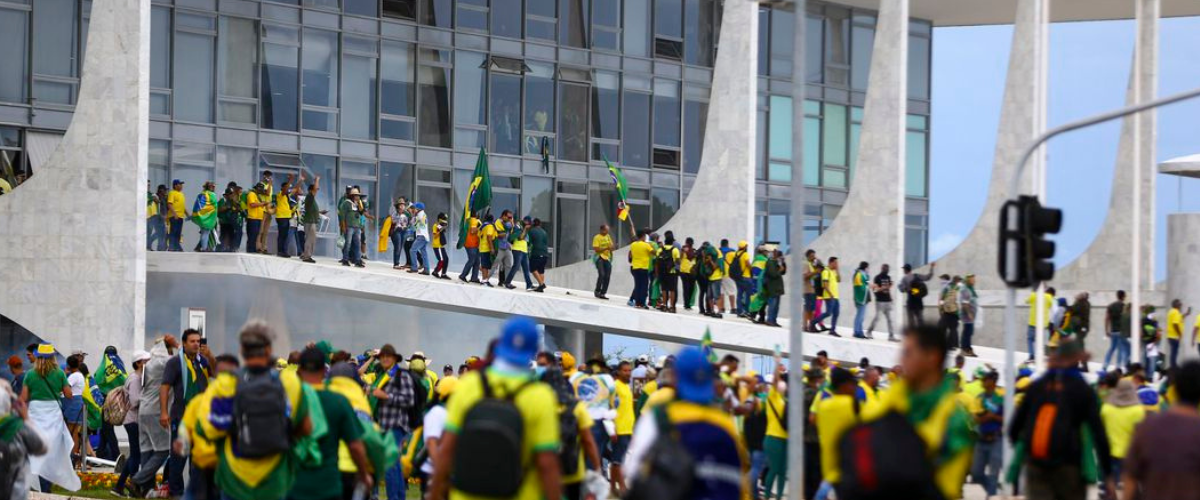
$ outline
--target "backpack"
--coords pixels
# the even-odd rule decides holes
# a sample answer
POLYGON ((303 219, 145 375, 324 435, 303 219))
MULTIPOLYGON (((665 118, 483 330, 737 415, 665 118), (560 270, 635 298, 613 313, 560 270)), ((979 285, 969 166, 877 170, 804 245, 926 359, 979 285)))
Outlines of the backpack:
POLYGON ((926 453, 924 442, 913 427, 902 415, 893 411, 876 420, 858 425, 845 432, 838 444, 840 469, 843 475, 836 490, 839 500, 880 500, 896 498, 896 492, 905 492, 905 498, 924 500, 940 500, 944 498, 935 483, 934 467, 926 453))
POLYGON ((689 500, 695 476, 695 460, 680 441, 678 432, 671 424, 667 416, 665 406, 653 409, 653 414, 658 430, 658 437, 648 450, 641 463, 633 465, 639 468, 639 479, 631 484, 624 499, 628 500, 689 500))
POLYGON ((813 284, 813 288, 815 296, 819 298, 823 296, 825 291, 823 276, 823 271, 815 274, 812 280, 813 284))
POLYGON ((941 308, 943 314, 958 314, 959 306, 957 298, 957 287, 949 286, 942 292, 941 303, 942 301, 941 308))
POLYGON ((924 280, 917 279, 912 282, 911 288, 909 292, 911 296, 917 299, 921 299, 928 295, 928 291, 927 286, 924 280))
POLYGON ((732 263, 730 264, 729 275, 734 278, 743 278, 742 257, 746 252, 740 250, 734 253, 732 263))
POLYGON ((579 422, 575 415, 575 400, 565 405, 560 400, 559 419, 560 449, 559 453, 561 474, 565 477, 578 473, 580 462, 580 439, 579 422))
POLYGON ((287 452, 291 447, 291 431, 290 410, 287 395, 277 373, 273 370, 256 373, 244 368, 240 374, 236 392, 233 403, 233 422, 236 452, 239 457, 260 458, 287 452))
POLYGON ((480 374, 483 396, 466 414, 458 437, 451 481, 455 488, 469 495, 489 497, 512 497, 517 494, 524 479, 525 465, 523 457, 524 437, 524 420, 514 401, 523 390, 537 381, 529 380, 510 393, 502 397, 497 397, 488 381, 486 370, 480 370, 480 374))
POLYGON ((1080 429, 1075 426, 1071 404, 1064 404, 1063 392, 1066 385, 1060 376, 1044 381, 1044 388, 1050 395, 1028 413, 1028 424, 1022 438, 1027 447, 1030 461, 1037 464, 1052 466, 1066 462, 1077 463, 1079 459, 1077 452, 1069 451, 1081 449, 1080 441, 1081 437, 1080 429))
POLYGON ((677 269, 677 265, 674 256, 675 246, 663 246, 655 259, 655 267, 660 277, 666 276, 675 273, 677 269))
POLYGON ((114 426, 119 426, 123 424, 126 415, 131 409, 127 391, 122 387, 118 387, 109 392, 102 407, 102 414, 105 422, 114 426))
POLYGON ((413 405, 407 411, 408 422, 419 423, 423 422, 426 407, 429 397, 429 393, 424 384, 424 376, 416 374, 410 370, 403 370, 403 373, 412 378, 412 382, 414 394, 413 405))

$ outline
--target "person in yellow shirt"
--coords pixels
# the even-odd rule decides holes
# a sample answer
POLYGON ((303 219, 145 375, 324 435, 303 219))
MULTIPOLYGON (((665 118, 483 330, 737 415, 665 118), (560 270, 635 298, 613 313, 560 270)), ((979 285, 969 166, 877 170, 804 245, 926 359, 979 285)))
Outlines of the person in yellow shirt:
POLYGON ((763 483, 764 497, 770 499, 773 485, 776 492, 775 498, 782 500, 787 480, 787 449, 789 437, 787 423, 789 409, 786 397, 787 386, 785 369, 783 363, 777 363, 772 382, 769 388, 765 402, 765 410, 767 422, 765 436, 763 442, 763 451, 766 456, 768 467, 763 483))
POLYGON ((183 227, 183 223, 190 215, 187 211, 185 197, 183 193, 184 181, 175 178, 172 183, 172 189, 167 196, 167 202, 168 212, 167 216, 169 225, 168 234, 168 251, 179 252, 183 251, 181 242, 183 227))
POLYGON ((838 257, 830 257, 826 268, 822 271, 821 278, 824 289, 821 297, 824 310, 820 315, 813 319, 811 327, 816 331, 816 324, 820 323, 827 318, 831 319, 829 334, 835 337, 841 337, 837 332, 837 324, 840 313, 840 299, 839 289, 840 275, 838 271, 839 267, 838 257))
POLYGON ((299 195, 298 186, 293 186, 295 178, 289 173, 287 178, 281 186, 278 193, 273 196, 276 209, 275 215, 277 228, 277 256, 290 258, 289 242, 294 241, 293 218, 295 211, 294 202, 295 196, 299 195))
POLYGON ((1101 407, 1100 415, 1109 444, 1109 449, 1114 467, 1114 475, 1119 475, 1122 468, 1120 465, 1126 456, 1133 438, 1136 427, 1146 419, 1147 412, 1137 395, 1137 391, 1133 381, 1127 378, 1120 379, 1108 395, 1101 407))
POLYGON ((734 282, 734 289, 726 292, 735 292, 734 314, 744 317, 749 316, 749 307, 750 297, 753 292, 753 285, 751 280, 752 268, 752 256, 749 250, 747 241, 743 240, 738 243, 737 251, 727 253, 725 257, 726 265, 730 279, 734 282))
POLYGON ((446 250, 448 222, 448 217, 444 212, 440 212, 437 216, 436 222, 431 226, 432 238, 430 243, 437 260, 437 263, 433 272, 433 276, 443 279, 450 280, 446 273, 449 263, 448 254, 446 250))
POLYGON ((1043 321, 1045 322, 1045 331, 1049 332, 1049 325, 1051 318, 1050 312, 1054 305, 1054 297, 1055 291, 1052 287, 1047 289, 1039 300, 1036 296, 1038 291, 1034 290, 1027 299, 1026 303, 1029 308, 1029 315, 1027 333, 1028 360, 1034 360, 1035 354, 1035 344, 1036 332, 1038 325, 1037 318, 1039 309, 1041 309, 1043 321))
POLYGON ((247 253, 264 253, 265 250, 259 246, 259 234, 265 232, 264 220, 266 209, 268 202, 265 196, 265 188, 262 183, 258 183, 246 194, 246 208, 247 218, 246 223, 247 245, 247 253))
POLYGON ((1002 465, 1003 433, 1003 392, 997 389, 999 372, 989 371, 982 375, 981 382, 982 391, 971 398, 971 404, 968 408, 976 422, 976 432, 978 439, 974 453, 971 475, 973 481, 982 485, 989 497, 994 496, 998 493, 1000 476, 1002 465))
POLYGON ((695 302, 697 277, 694 271, 697 261, 697 252, 694 246, 694 241, 692 237, 687 237, 680 251, 679 264, 679 268, 678 272, 681 284, 685 310, 690 310, 695 302))
POLYGON ((611 276, 612 268, 612 252, 614 248, 613 240, 609 232, 609 226, 605 224, 601 224, 598 233, 592 238, 592 248, 594 252, 594 262, 598 273, 594 295, 597 298, 607 300, 606 296, 611 276))
POLYGON ((868 366, 863 373, 862 379, 857 382, 857 384, 855 396, 864 407, 871 406, 878 404, 880 400, 880 396, 879 383, 882 377, 882 373, 881 368, 874 366, 868 366))
POLYGON ((1197 345, 1197 339, 1200 338, 1200 315, 1198 315, 1193 327, 1192 335, 1193 339, 1193 345, 1197 345))
POLYGON ((479 232, 479 247, 480 268, 482 275, 482 283, 488 287, 492 287, 490 280, 491 270, 493 263, 493 253, 494 241, 497 236, 495 217, 489 214, 484 219, 482 228, 479 232))
POLYGON ((258 232, 257 246, 259 253, 267 253, 268 245, 267 236, 271 222, 271 218, 275 207, 273 206, 275 193, 274 189, 272 172, 268 170, 264 170, 261 175, 260 183, 262 184, 263 188, 260 194, 261 201, 265 202, 262 229, 258 232))
POLYGON ((1173 369, 1177 367, 1177 357, 1184 328, 1184 318, 1192 313, 1190 307, 1187 312, 1182 312, 1182 301, 1177 298, 1172 301, 1171 308, 1167 316, 1167 337, 1170 349, 1169 358, 1170 363, 1169 366, 1173 369))
POLYGON ((629 258, 634 279, 634 287, 631 299, 635 307, 642 309, 648 309, 647 302, 649 290, 651 264, 655 251, 653 245, 646 241, 647 230, 638 230, 637 237, 630 247, 629 258))
POLYGON ((816 403, 815 420, 821 451, 821 464, 823 481, 829 485, 836 487, 841 479, 841 473, 839 469, 837 452, 842 435, 861 420, 862 408, 855 397, 856 385, 854 377, 849 371, 836 366, 831 372, 830 381, 831 396, 820 400, 816 403))
POLYGON ((635 420, 633 395, 630 385, 632 369, 632 364, 628 361, 620 361, 615 372, 616 385, 615 396, 616 417, 614 421, 616 432, 616 437, 610 448, 610 477, 613 488, 613 493, 619 497, 624 495, 626 488, 623 471, 624 461, 634 429, 635 420))

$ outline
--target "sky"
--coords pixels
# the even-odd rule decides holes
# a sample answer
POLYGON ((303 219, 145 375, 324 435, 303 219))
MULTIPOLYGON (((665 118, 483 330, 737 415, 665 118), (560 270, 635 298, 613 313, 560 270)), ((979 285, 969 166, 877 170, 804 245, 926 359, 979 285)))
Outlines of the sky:
MULTIPOLYGON (((1011 25, 936 29, 934 34, 930 193, 930 259, 935 259, 953 249, 972 228, 981 214, 989 183, 1012 32, 1011 25)), ((1134 28, 1132 20, 1054 24, 1051 30, 1049 111, 1048 120, 1051 127, 1124 106, 1132 55, 1134 28)), ((1119 120, 1052 139, 1048 151, 1047 204, 1064 209, 1064 228, 1057 238, 1056 264, 1064 266, 1084 251, 1101 228, 1108 206, 1120 126, 1119 120)), ((1200 18, 1163 19, 1160 26, 1160 72, 1158 93, 1159 97, 1200 87, 1200 66, 1195 55, 1200 52, 1200 18)), ((1200 99, 1160 109, 1158 117, 1157 161, 1200 152, 1200 99)), ((1158 175, 1157 192, 1156 278, 1165 278, 1166 214, 1180 211, 1200 211, 1200 180, 1190 179, 1179 182, 1178 177, 1158 175)))

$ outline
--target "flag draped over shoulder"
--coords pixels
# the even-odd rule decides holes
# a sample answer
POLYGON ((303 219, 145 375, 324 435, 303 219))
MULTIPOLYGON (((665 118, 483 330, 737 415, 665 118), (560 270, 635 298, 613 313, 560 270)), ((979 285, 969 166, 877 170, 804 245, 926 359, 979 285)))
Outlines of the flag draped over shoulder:
POLYGON ((469 230, 472 214, 481 213, 489 206, 492 198, 492 188, 486 154, 485 150, 481 148, 471 182, 468 188, 461 220, 456 248, 463 248, 469 230))
POLYGON ((197 198, 193 208, 193 220, 197 225, 203 229, 213 229, 216 225, 218 216, 217 213, 217 201, 215 193, 208 191, 203 191, 197 198))
POLYGON ((706 330, 701 340, 700 348, 710 363, 716 364, 718 360, 713 346, 713 342, 711 334, 711 329, 706 327, 706 330))
POLYGON ((618 219, 624 221, 628 218, 629 210, 627 202, 628 190, 627 183, 620 169, 615 166, 605 157, 604 160, 614 183, 618 196, 618 219))
POLYGON ((124 385, 127 377, 127 373, 123 362, 116 354, 105 354, 102 356, 100 365, 93 375, 94 382, 103 394, 108 394, 111 390, 124 385))

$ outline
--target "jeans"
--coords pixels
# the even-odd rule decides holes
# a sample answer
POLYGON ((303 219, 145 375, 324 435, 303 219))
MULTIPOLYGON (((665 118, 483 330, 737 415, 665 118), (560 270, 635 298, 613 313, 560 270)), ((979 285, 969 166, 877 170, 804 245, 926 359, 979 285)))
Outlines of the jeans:
POLYGON ((167 232, 165 223, 161 217, 157 216, 152 216, 147 219, 147 238, 146 250, 152 250, 162 251, 166 249, 167 232))
POLYGON ((361 263, 360 238, 362 231, 362 227, 347 227, 344 235, 345 243, 342 249, 342 262, 361 263))
POLYGON ((189 478, 183 500, 217 500, 219 492, 215 483, 215 470, 202 470, 193 464, 189 468, 189 478))
POLYGON ((393 230, 389 236, 392 247, 392 254, 393 266, 396 267, 400 266, 401 256, 404 249, 403 240, 403 231, 393 230))
POLYGON ((764 451, 758 450, 754 450, 750 452, 751 463, 749 476, 752 495, 752 498, 757 499, 761 498, 759 492, 758 483, 766 466, 766 455, 764 451))
POLYGON ((199 247, 200 251, 209 252, 215 251, 217 249, 216 240, 213 229, 208 229, 200 228, 200 236, 199 247))
POLYGON ((697 277, 696 279, 698 294, 697 301, 700 314, 710 314, 716 311, 712 308, 708 302, 710 295, 709 281, 703 277, 697 277))
POLYGON ((975 484, 981 484, 989 497, 997 495, 1002 464, 1003 441, 1001 436, 990 442, 980 441, 976 443, 970 475, 975 484))
POLYGON ((974 323, 963 322, 961 336, 961 350, 973 351, 972 345, 972 341, 974 329, 974 323))
MULTIPOLYGON (((1033 360, 1035 356, 1035 352, 1036 342, 1035 340, 1037 335, 1035 326, 1031 325, 1027 327, 1027 345, 1029 358, 1027 359, 1033 360)), ((1050 331, 1047 327, 1046 332, 1050 331)))
POLYGON ((892 313, 893 311, 894 303, 890 301, 876 301, 875 309, 876 313, 870 325, 867 329, 871 331, 875 331, 875 326, 882 315, 886 321, 888 330, 889 338, 893 337, 894 333, 892 313))
POLYGON ((413 237, 411 232, 407 229, 401 231, 402 237, 404 241, 405 263, 410 269, 415 268, 416 266, 412 249, 415 241, 415 237, 413 237))
POLYGON ((246 233, 247 237, 246 252, 249 253, 257 253, 257 246, 258 236, 262 229, 262 219, 247 219, 246 224, 246 233))
POLYGON ((632 295, 632 299, 635 305, 644 308, 647 304, 648 289, 650 277, 648 269, 633 269, 634 287, 632 295))
POLYGON ((427 252, 428 248, 428 240, 422 236, 417 236, 412 245, 410 254, 414 256, 412 270, 416 270, 418 262, 423 268, 423 273, 428 275, 431 271, 429 257, 427 252))
POLYGON ((137 473, 132 476, 131 481, 136 485, 144 489, 148 489, 154 485, 155 477, 158 471, 168 459, 169 450, 147 450, 149 456, 139 469, 137 473))
POLYGON ((754 291, 754 282, 749 278, 735 278, 736 287, 737 291, 736 300, 737 309, 736 313, 740 315, 749 314, 750 299, 754 291))
POLYGON ((1120 332, 1109 332, 1110 346, 1106 353, 1104 361, 1104 368, 1108 367, 1111 359, 1115 356, 1117 359, 1117 367, 1124 367, 1129 360, 1130 354, 1130 340, 1122 336, 1120 332))
POLYGON ((1180 339, 1168 338, 1169 350, 1169 368, 1173 369, 1177 367, 1177 357, 1180 345, 1180 339))
POLYGON ((528 254, 525 252, 517 251, 513 251, 513 264, 512 271, 505 278, 505 284, 511 284, 518 268, 522 270, 526 285, 526 289, 534 288, 532 278, 529 271, 528 254))
POLYGON ((478 248, 465 248, 467 255, 467 261, 460 275, 460 279, 467 279, 468 271, 470 274, 470 281, 478 281, 479 267, 480 260, 478 248))
POLYGON ((231 252, 236 252, 240 248, 243 238, 244 228, 240 223, 233 227, 232 233, 232 237, 230 245, 226 251, 231 252))
POLYGON ((923 311, 923 305, 907 305, 905 309, 906 318, 906 325, 904 326, 911 327, 920 326, 924 324, 923 311))
POLYGON ((291 218, 277 218, 276 221, 278 231, 277 240, 277 255, 290 256, 291 254, 289 250, 289 242, 291 234, 291 218))
POLYGON ((169 250, 171 251, 178 252, 182 251, 181 241, 183 226, 183 219, 170 219, 170 230, 168 236, 167 235, 169 250))
POLYGON ((947 345, 949 349, 955 349, 959 348, 959 343, 958 326, 959 318, 957 313, 942 313, 939 323, 939 329, 947 339, 947 345))
MULTIPOLYGON (((176 454, 172 448, 169 455, 167 476, 168 487, 172 497, 177 497, 182 495, 184 491, 184 469, 185 465, 190 463, 189 456, 176 454)), ((171 423, 171 442, 174 442, 177 436, 179 421, 175 421, 171 423)))
POLYGON ((606 295, 610 283, 612 268, 612 264, 610 260, 601 258, 597 258, 595 263, 598 273, 595 290, 595 294, 602 296, 606 295))
MULTIPOLYGON (((384 479, 386 484, 387 500, 405 500, 406 486, 403 475, 402 465, 398 461, 386 470, 384 479), (392 487, 399 484, 400 488, 392 487)), ((406 432, 400 428, 389 429, 393 437, 398 448, 401 448, 402 443, 406 436, 406 432)))
POLYGON ((854 336, 865 336, 864 325, 865 318, 868 307, 868 303, 856 304, 856 311, 854 321, 854 336))
POLYGON ((127 457, 124 468, 122 469, 115 485, 115 489, 120 490, 124 490, 127 480, 138 470, 140 463, 140 448, 138 424, 135 422, 123 425, 129 438, 129 454, 127 457))
POLYGON ((821 301, 825 310, 821 315, 813 319, 813 324, 819 323, 827 318, 831 318, 830 331, 836 333, 838 319, 840 314, 840 300, 836 299, 829 299, 821 301))
POLYGON ((781 301, 781 297, 777 296, 767 298, 766 309, 767 309, 766 316, 766 322, 769 324, 776 324, 780 308, 781 301))

